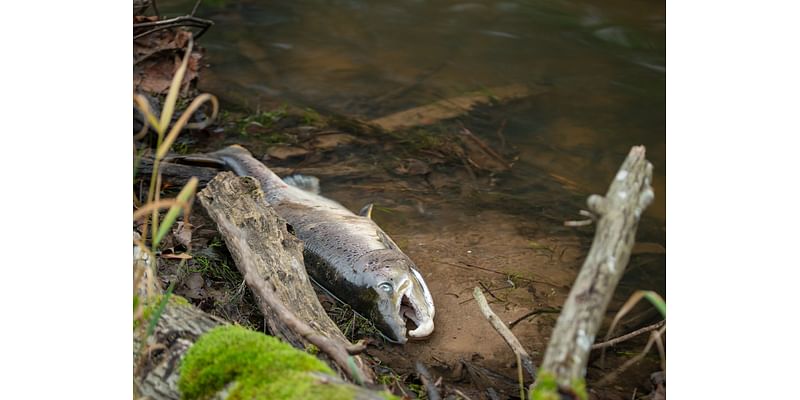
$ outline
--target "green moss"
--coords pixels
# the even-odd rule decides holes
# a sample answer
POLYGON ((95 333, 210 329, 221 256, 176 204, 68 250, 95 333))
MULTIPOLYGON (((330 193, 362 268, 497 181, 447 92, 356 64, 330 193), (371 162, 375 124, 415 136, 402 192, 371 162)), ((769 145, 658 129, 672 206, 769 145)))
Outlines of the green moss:
POLYGON ((324 119, 317 111, 307 107, 303 110, 302 115, 303 122, 308 125, 320 125, 324 123, 324 119))
POLYGON ((572 388, 573 390, 580 400, 588 400, 588 394, 585 381, 584 379, 575 379, 572 383, 572 388))
POLYGON ((308 354, 315 355, 319 353, 319 348, 316 346, 312 344, 307 344, 305 348, 305 350, 308 354))
MULTIPOLYGON (((247 135, 247 128, 250 126, 256 126, 262 128, 269 128, 275 123, 288 116, 288 110, 286 104, 270 111, 260 112, 244 117, 237 123, 237 127, 241 135, 247 135)), ((281 135, 280 138, 284 138, 281 135)))
MULTIPOLYGON (((534 388, 530 391, 529 398, 531 400, 560 400, 559 387, 554 374, 540 370, 535 383, 534 388)), ((575 379, 567 390, 569 391, 579 399, 584 400, 588 400, 588 394, 586 389, 585 380, 581 379, 575 379)))
POLYGON ((534 387, 530 392, 529 397, 530 400, 559 400, 560 396, 558 392, 558 386, 555 377, 552 373, 540 371, 537 377, 534 387))
POLYGON ((241 274, 236 270, 227 264, 224 260, 216 258, 212 259, 206 256, 200 255, 195 255, 193 258, 192 263, 188 270, 191 273, 197 272, 216 281, 226 282, 234 286, 239 284, 242 280, 241 274))
POLYGON ((187 353, 182 363, 178 385, 184 399, 208 399, 235 380, 236 384, 228 388, 229 399, 352 399, 354 394, 353 388, 345 385, 329 385, 316 382, 307 372, 315 372, 334 376, 333 371, 318 359, 272 337, 237 326, 220 326, 202 335, 187 353))

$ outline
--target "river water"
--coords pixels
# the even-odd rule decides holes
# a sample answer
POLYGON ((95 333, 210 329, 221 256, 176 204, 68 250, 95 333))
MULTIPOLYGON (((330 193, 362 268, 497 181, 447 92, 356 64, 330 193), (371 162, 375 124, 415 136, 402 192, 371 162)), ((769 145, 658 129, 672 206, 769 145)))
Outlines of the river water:
MULTIPOLYGON (((665 3, 651 0, 592 0, 490 1, 472 2, 405 0, 339 1, 222 0, 202 2, 197 14, 216 23, 197 43, 207 49, 206 60, 209 64, 200 88, 242 107, 258 110, 276 99, 316 110, 370 119, 467 93, 513 84, 521 84, 543 93, 506 107, 486 108, 482 117, 464 122, 479 136, 494 136, 499 129, 518 157, 511 176, 493 190, 507 194, 522 206, 477 211, 465 205, 444 211, 396 218, 396 214, 379 216, 412 256, 434 263, 483 257, 485 263, 498 262, 498 251, 508 267, 523 275, 522 263, 531 263, 549 230, 563 239, 556 247, 571 243, 578 249, 564 261, 538 270, 538 276, 570 272, 555 281, 571 282, 592 237, 591 226, 568 238, 563 226, 515 226, 520 216, 537 219, 544 211, 537 205, 558 203, 562 192, 537 184, 544 176, 581 200, 592 193, 603 193, 631 146, 643 144, 653 165, 655 198, 640 226, 639 240, 647 242, 640 258, 635 255, 615 301, 621 302, 635 289, 653 289, 665 295, 665 247, 666 235, 665 150, 665 3), (497 232, 488 232, 480 219, 486 219, 497 232), (439 254, 463 250, 463 258, 439 254), (531 254, 508 255, 526 246, 531 254), (468 211, 469 219, 453 216, 468 211), (423 228, 434 221, 437 228, 423 228)), ((454 293, 453 307, 463 307, 462 301, 475 282, 466 277, 444 286, 433 282, 431 290, 454 293)), ((176 15, 188 13, 195 1, 158 1, 163 14, 176 15)), ((362 196, 334 187, 331 194, 355 210, 362 196)), ((566 199, 558 217, 576 213, 580 204, 566 199)), ((463 350, 450 341, 430 345, 443 353, 463 350)), ((568 291, 561 287, 558 294, 547 302, 557 306, 568 291)), ((448 266, 434 267, 427 272, 441 279, 448 266)), ((495 340, 490 329, 482 341, 495 340)))

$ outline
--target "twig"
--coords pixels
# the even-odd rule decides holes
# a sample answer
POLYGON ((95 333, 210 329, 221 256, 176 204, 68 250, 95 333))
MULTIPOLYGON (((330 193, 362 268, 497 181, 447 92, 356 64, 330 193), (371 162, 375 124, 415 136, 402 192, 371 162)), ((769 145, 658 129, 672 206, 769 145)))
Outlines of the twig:
MULTIPOLYGON (((433 260, 436 262, 457 267, 464 269, 477 269, 488 272, 505 276, 506 277, 512 274, 510 274, 505 272, 492 270, 487 268, 476 265, 466 263, 460 264, 453 263, 441 260, 433 260)), ((554 283, 542 280, 516 276, 515 279, 525 280, 526 281, 544 284, 559 288, 563 287, 563 285, 559 285, 554 283)))
POLYGON ((145 28, 154 27, 138 34, 134 35, 133 39, 135 40, 161 30, 174 27, 185 26, 200 28, 199 32, 193 36, 196 39, 203 35, 210 27, 214 25, 213 21, 189 15, 186 15, 173 18, 150 22, 137 23, 133 25, 134 30, 141 28, 145 28))
POLYGON ((588 211, 584 210, 579 210, 579 214, 589 218, 585 220, 576 220, 564 221, 564 226, 571 227, 575 227, 586 226, 591 224, 597 219, 595 215, 588 211))
POLYGON ((515 325, 531 316, 548 313, 559 313, 562 311, 557 308, 543 308, 541 309, 533 310, 518 318, 508 324, 511 330, 515 325))
POLYGON ((519 386, 520 394, 520 399, 525 399, 525 389, 523 373, 522 368, 522 364, 521 357, 519 353, 516 353, 517 369, 519 386))
POLYGON ((563 225, 566 227, 578 227, 591 225, 593 222, 593 220, 589 219, 585 220, 571 221, 564 221, 563 225))
POLYGON ((663 327, 656 332, 651 332, 651 336, 642 352, 636 356, 627 361, 621 366, 596 383, 597 387, 603 386, 612 382, 623 372, 633 365, 642 360, 646 356, 653 344, 660 340, 660 337, 663 333, 666 327, 663 327))
POLYGON ((475 135, 467 128, 462 125, 462 135, 468 137, 472 140, 483 150, 490 156, 500 163, 508 168, 511 168, 511 164, 502 156, 499 154, 481 139, 475 135))
POLYGON ((460 396, 464 399, 467 400, 473 400, 468 396, 464 394, 464 393, 459 390, 454 388, 453 391, 455 393, 460 396))
POLYGON ((419 377, 423 384, 426 389, 427 394, 429 400, 440 400, 440 395, 433 382, 429 372, 425 366, 421 362, 417 361, 415 366, 419 377))
POLYGON ((506 153, 507 146, 505 137, 503 133, 507 123, 507 119, 503 119, 500 126, 496 132, 496 134, 498 137, 500 141, 501 146, 501 150, 506 153))
POLYGON ((345 370, 354 382, 366 382, 365 377, 358 368, 353 368, 348 361, 349 355, 346 347, 319 334, 308 325, 295 316, 278 298, 273 288, 263 279, 259 276, 257 268, 251 260, 256 258, 251 252, 249 246, 233 224, 224 219, 219 219, 218 224, 220 231, 227 239, 238 243, 244 257, 240 260, 245 280, 250 287, 256 292, 258 298, 277 315, 284 324, 331 357, 344 372, 345 370))
POLYGON ((473 294, 480 309, 483 314, 494 328, 511 348, 514 353, 519 356, 522 365, 534 381, 536 376, 534 365, 529 355, 518 340, 509 329, 491 309, 484 295, 479 287, 475 287, 473 294))
POLYGON ((194 16, 202 0, 197 0, 190 14, 188 15, 193 16, 194 16))
POLYGON ((615 338, 610 340, 592 345, 591 349, 593 350, 600 349, 612 346, 637 336, 644 333, 649 332, 653 330, 659 329, 665 324, 665 320, 660 321, 660 322, 644 327, 632 332, 615 338))

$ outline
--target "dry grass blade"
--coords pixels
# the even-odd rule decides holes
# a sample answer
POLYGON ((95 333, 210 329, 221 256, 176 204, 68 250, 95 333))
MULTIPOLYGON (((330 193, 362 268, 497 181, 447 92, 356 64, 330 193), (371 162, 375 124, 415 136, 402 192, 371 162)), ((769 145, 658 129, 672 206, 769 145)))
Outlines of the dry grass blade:
MULTIPOLYGON (((663 346, 661 339, 661 335, 666 331, 666 325, 659 330, 652 332, 646 345, 642 352, 624 363, 624 364, 597 382, 596 386, 600 387, 608 384, 612 382, 623 372, 644 358, 654 344, 659 342, 663 346)), ((662 367, 665 371, 665 362, 663 357, 662 360, 662 367)))
POLYGON ((152 248, 156 249, 160 241, 167 233, 178 217, 181 210, 188 214, 191 206, 190 199, 195 193, 198 183, 198 179, 193 176, 190 180, 177 196, 177 203, 170 208, 158 230, 158 231, 153 241, 152 248))
POLYGON ((168 93, 165 99, 164 107, 161 114, 159 124, 163 132, 166 128, 171 120, 173 114, 184 76, 188 66, 188 61, 191 55, 193 44, 193 40, 190 35, 187 47, 187 49, 180 66, 176 72, 170 85, 168 93))
MULTIPOLYGON (((666 317, 665 301, 658 294, 652 291, 644 291, 640 290, 633 293, 630 297, 617 313, 614 318, 604 339, 604 342, 609 340, 614 330, 622 317, 623 317, 632 310, 635 305, 643 298, 647 299, 666 317)), ((604 347, 601 357, 601 364, 603 363, 605 354, 605 349, 604 347)))
MULTIPOLYGON (((651 291, 640 291, 642 290, 634 292, 631 296, 621 308, 615 316, 605 337, 604 341, 608 341, 616 326, 619 322, 619 320, 632 310, 635 305, 643 298, 647 298, 652 302, 655 300, 664 303, 663 299, 656 293, 651 291)), ((665 315, 665 304, 663 307, 655 306, 665 315)))
POLYGON ((208 93, 204 93, 195 98, 171 129, 169 133, 159 147, 156 153, 156 159, 161 159, 165 156, 181 130, 187 125, 188 120, 191 116, 201 105, 207 101, 212 102, 212 115, 208 120, 203 122, 206 124, 216 118, 219 107, 218 101, 216 97, 208 93))
POLYGON ((136 221, 144 217, 149 213, 154 210, 158 210, 167 208, 171 207, 175 205, 179 205, 177 199, 166 199, 155 202, 151 202, 144 205, 135 211, 133 215, 133 220, 136 221))
POLYGON ((160 123, 152 111, 148 100, 144 96, 140 94, 134 94, 134 102, 137 107, 141 113, 145 116, 146 122, 148 124, 158 131, 160 128, 160 123))

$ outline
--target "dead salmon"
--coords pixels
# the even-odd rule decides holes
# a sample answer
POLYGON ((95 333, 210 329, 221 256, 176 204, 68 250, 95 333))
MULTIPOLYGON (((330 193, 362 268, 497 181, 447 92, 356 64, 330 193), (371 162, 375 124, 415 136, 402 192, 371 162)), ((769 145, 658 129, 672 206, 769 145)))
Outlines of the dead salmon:
POLYGON ((368 204, 358 216, 337 202, 320 195, 317 178, 299 175, 282 179, 240 146, 234 145, 208 155, 224 163, 226 167, 241 176, 250 176, 260 181, 266 200, 293 228, 296 234, 304 243, 304 253, 308 273, 315 281, 362 315, 371 320, 386 338, 395 343, 405 343, 409 337, 418 338, 429 336, 433 332, 435 309, 431 293, 415 264, 370 217, 372 207, 368 204))

